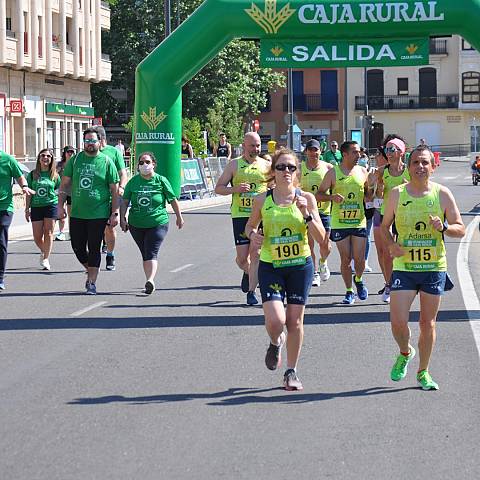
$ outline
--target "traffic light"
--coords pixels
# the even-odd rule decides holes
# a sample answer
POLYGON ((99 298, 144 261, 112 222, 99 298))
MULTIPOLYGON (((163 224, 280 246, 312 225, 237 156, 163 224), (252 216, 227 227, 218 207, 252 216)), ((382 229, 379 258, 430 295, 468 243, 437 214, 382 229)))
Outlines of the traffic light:
POLYGON ((373 130, 374 128, 374 116, 372 115, 365 115, 364 120, 365 118, 365 128, 368 130, 373 130))

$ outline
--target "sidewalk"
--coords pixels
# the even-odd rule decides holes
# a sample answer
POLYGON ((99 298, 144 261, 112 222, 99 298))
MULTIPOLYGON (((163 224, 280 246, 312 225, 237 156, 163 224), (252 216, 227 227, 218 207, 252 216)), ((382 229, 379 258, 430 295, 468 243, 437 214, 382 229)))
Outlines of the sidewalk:
MULTIPOLYGON (((9 240, 32 238, 32 230, 31 223, 27 223, 24 213, 24 208, 17 196, 16 207, 11 226, 9 229, 9 240)), ((179 201, 182 212, 210 206, 230 204, 231 202, 231 195, 227 196, 221 196, 205 197, 201 199, 187 200, 183 200, 179 201)), ((171 214, 173 211, 169 205, 167 205, 167 209, 171 214)), ((58 227, 56 227, 56 231, 58 231, 58 227)))

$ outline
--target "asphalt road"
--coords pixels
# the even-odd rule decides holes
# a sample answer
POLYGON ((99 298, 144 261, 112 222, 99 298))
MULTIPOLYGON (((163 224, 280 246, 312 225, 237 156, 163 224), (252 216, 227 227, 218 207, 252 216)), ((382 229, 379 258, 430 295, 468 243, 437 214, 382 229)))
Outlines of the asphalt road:
MULTIPOLYGON (((375 293, 383 285, 373 250, 370 262, 375 272, 366 276, 371 295, 368 300, 348 307, 339 304, 345 291, 338 270, 338 255, 335 249, 330 261, 333 274, 328 282, 312 289, 306 320, 305 342, 298 371, 305 388, 303 392, 286 392, 280 388, 283 371, 269 372, 263 362, 267 342, 261 307, 246 307, 239 285, 241 275, 234 263, 234 251, 228 206, 186 212, 186 227, 178 232, 173 222, 161 251, 156 293, 147 298, 141 291, 144 282, 139 252, 128 234, 119 233, 116 272, 100 271, 97 297, 83 295, 84 276, 66 242, 55 242, 51 273, 40 272, 37 251, 31 239, 10 244, 7 290, 0 295, 0 416, 0 479, 247 479, 368 479, 402 478, 479 479, 480 408, 479 357, 460 291, 456 261, 458 241, 448 240, 448 260, 456 289, 445 297, 438 324, 438 341, 431 364, 432 374, 441 386, 437 393, 418 390, 415 379, 416 358, 406 379, 399 383, 390 382, 389 372, 397 351, 390 332, 388 308, 375 293)), ((435 176, 453 190, 467 224, 480 197, 480 187, 472 187, 466 164, 444 163, 435 176)), ((418 335, 417 313, 413 313, 411 328, 415 340, 418 335)), ((474 235, 474 248, 478 252, 478 235, 474 235)), ((474 256, 471 266, 480 265, 474 256)))

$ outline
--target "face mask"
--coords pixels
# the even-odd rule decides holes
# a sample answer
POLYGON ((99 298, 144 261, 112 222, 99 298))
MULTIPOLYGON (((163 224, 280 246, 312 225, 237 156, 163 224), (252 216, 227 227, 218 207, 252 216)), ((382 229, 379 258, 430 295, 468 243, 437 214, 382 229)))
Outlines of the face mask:
POLYGON ((367 167, 368 163, 368 160, 365 158, 360 158, 357 163, 358 165, 363 167, 367 167))
POLYGON ((139 165, 139 170, 141 174, 146 175, 147 175, 153 172, 154 168, 153 164, 151 163, 149 164, 147 164, 139 165))

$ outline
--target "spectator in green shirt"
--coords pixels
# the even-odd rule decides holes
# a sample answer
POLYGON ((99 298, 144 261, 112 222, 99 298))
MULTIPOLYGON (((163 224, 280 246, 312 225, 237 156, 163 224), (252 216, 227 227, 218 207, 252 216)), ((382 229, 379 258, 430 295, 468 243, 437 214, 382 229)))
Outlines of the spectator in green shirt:
POLYGON ((57 217, 57 208, 58 200, 57 191, 60 185, 60 177, 57 172, 55 162, 52 151, 46 148, 40 151, 38 155, 35 170, 28 173, 27 178, 28 186, 36 191, 34 195, 27 197, 26 201, 25 216, 27 222, 31 221, 32 225, 33 235, 35 243, 40 250, 40 267, 44 270, 50 270, 50 266, 49 257, 52 249, 54 228, 57 217))
POLYGON ((340 164, 340 163, 342 159, 342 155, 339 149, 338 148, 338 144, 336 141, 332 141, 330 145, 330 150, 324 152, 323 156, 323 160, 328 163, 335 165, 340 164))
POLYGON ((176 224, 179 229, 183 228, 184 222, 178 201, 168 180, 155 172, 156 160, 152 152, 144 152, 139 156, 138 167, 139 173, 131 178, 125 188, 120 209, 120 226, 124 232, 129 230, 142 255, 144 272, 146 277, 145 294, 151 294, 155 289, 154 279, 158 264, 157 258, 159 249, 168 232, 169 216, 166 209, 166 202, 170 203, 176 215, 176 224), (130 204, 129 216, 127 221, 126 212, 130 204))
POLYGON ((0 291, 5 289, 4 276, 6 266, 8 251, 8 231, 12 221, 14 212, 12 187, 13 179, 16 179, 23 192, 28 195, 36 193, 29 188, 27 182, 19 165, 13 156, 7 154, 0 150, 0 291))
POLYGON ((84 150, 71 158, 67 163, 64 170, 59 191, 59 201, 58 214, 59 218, 66 218, 64 206, 68 190, 71 186, 72 207, 70 221, 70 233, 72 248, 78 260, 88 271, 87 281, 85 285, 87 295, 96 295, 96 282, 101 261, 101 244, 105 227, 109 223, 113 228, 118 224, 119 206, 118 188, 119 178, 116 167, 110 158, 100 152, 100 140, 96 130, 89 128, 83 132, 84 150))

